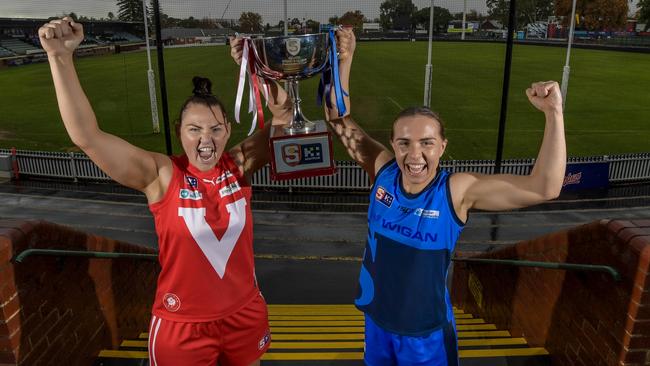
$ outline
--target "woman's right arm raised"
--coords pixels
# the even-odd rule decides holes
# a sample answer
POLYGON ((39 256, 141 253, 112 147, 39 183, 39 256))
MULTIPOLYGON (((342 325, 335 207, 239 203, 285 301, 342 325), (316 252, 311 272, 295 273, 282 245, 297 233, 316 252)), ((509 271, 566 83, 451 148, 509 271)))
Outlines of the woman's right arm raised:
POLYGON ((38 30, 40 42, 47 53, 61 116, 67 131, 73 143, 83 150, 99 167, 118 183, 144 192, 151 202, 162 197, 159 181, 159 172, 166 176, 171 173, 171 161, 167 156, 141 149, 116 136, 104 132, 99 129, 95 114, 80 84, 73 62, 73 52, 84 38, 82 25, 67 17, 47 23, 38 30))

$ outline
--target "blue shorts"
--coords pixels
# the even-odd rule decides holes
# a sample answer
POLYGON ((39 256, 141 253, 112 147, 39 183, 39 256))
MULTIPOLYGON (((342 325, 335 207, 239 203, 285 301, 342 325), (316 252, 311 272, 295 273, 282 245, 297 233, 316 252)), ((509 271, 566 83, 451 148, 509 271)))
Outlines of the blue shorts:
POLYGON ((366 314, 365 319, 365 349, 364 360, 367 366, 454 366, 459 366, 456 334, 454 325, 451 321, 444 327, 435 331, 428 336, 422 337, 405 336, 389 332, 381 328, 366 314))

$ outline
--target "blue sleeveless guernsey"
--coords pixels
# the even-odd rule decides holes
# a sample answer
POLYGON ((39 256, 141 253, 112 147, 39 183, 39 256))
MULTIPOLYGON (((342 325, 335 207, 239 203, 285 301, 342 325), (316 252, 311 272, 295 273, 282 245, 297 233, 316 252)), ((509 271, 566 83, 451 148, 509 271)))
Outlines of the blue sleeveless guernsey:
POLYGON ((383 329, 401 335, 423 337, 453 322, 453 311, 446 285, 447 274, 455 244, 464 226, 454 211, 449 188, 449 173, 440 170, 432 182, 418 194, 408 194, 402 187, 400 169, 394 159, 379 170, 371 192, 368 216, 369 228, 359 281, 359 292, 354 304, 383 329))

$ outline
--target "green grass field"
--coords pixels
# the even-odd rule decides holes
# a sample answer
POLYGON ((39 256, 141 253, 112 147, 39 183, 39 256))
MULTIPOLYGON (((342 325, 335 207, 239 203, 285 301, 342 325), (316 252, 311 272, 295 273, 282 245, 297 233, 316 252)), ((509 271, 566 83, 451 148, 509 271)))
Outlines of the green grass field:
MULTIPOLYGON (((565 116, 569 156, 581 156, 650 151, 650 54, 574 49, 571 61, 572 70, 565 116)), ((495 155, 503 73, 505 46, 500 44, 441 42, 433 45, 433 80, 432 107, 439 112, 446 124, 448 138, 447 159, 494 159, 495 155)), ((393 118, 403 107, 422 104, 424 72, 427 51, 425 42, 377 42, 358 44, 353 69, 351 91, 353 116, 372 135, 382 142, 387 142, 393 118)), ((146 75, 146 53, 137 52, 76 60, 78 72, 102 128, 146 149, 164 151, 164 137, 152 133, 146 75)), ((47 63, 0 70, 0 148, 16 147, 21 149, 66 151, 75 150, 62 127, 47 63)), ((535 157, 545 124, 543 114, 529 105, 523 90, 532 82, 539 80, 560 80, 565 57, 565 48, 515 45, 506 131, 504 158, 535 157)), ((191 91, 191 76, 198 75, 210 77, 214 84, 213 90, 219 95, 233 116, 238 67, 231 61, 227 46, 165 49, 166 76, 171 120, 176 119, 181 102, 191 91)), ((322 112, 314 103, 318 79, 314 78, 300 84, 305 115, 312 120, 322 119, 322 112)), ((239 142, 250 128, 250 116, 243 111, 243 125, 234 125, 231 143, 239 142)), ((340 146, 336 146, 335 159, 348 159, 347 155, 340 146)), ((181 152, 175 141, 175 152, 181 152)))

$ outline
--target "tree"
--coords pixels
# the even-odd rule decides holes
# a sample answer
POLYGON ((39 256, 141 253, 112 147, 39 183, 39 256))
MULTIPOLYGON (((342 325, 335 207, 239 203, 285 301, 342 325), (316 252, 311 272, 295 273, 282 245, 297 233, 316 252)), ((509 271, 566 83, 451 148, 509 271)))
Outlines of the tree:
POLYGON ((338 24, 349 26, 352 26, 355 30, 359 31, 363 29, 363 24, 366 19, 362 12, 359 9, 354 11, 349 11, 342 15, 338 20, 338 24))
POLYGON ((243 12, 239 19, 239 27, 241 32, 250 33, 261 33, 263 29, 262 24, 262 18, 260 14, 252 12, 243 12))
MULTIPOLYGON (((553 13, 553 0, 519 0, 517 3, 517 15, 516 19, 518 28, 522 28, 531 23, 538 21, 546 21, 553 13)), ((491 19, 497 20, 506 27, 507 27, 509 20, 509 13, 510 1, 506 0, 487 0, 486 4, 488 8, 488 13, 491 19)))
POLYGON ((289 27, 300 27, 301 25, 301 20, 297 18, 292 18, 289 23, 289 27))
POLYGON ((337 16, 333 16, 328 19, 329 24, 333 25, 340 24, 338 23, 339 21, 339 17, 337 16))
POLYGON ((317 21, 310 19, 309 18, 306 22, 306 27, 308 32, 312 33, 316 33, 319 32, 320 27, 320 23, 317 21))
MULTIPOLYGON (((434 6, 434 33, 444 31, 447 29, 449 21, 453 20, 453 16, 448 9, 434 6)), ((416 26, 420 26, 425 29, 429 30, 430 7, 426 7, 419 10, 415 12, 414 17, 414 22, 416 26)))
POLYGON ((124 21, 143 21, 143 10, 142 1, 136 0, 117 0, 118 10, 118 19, 124 21))
POLYGON ((112 12, 108 12, 108 18, 109 20, 113 20, 115 17, 113 13, 112 12))
POLYGON ((641 0, 638 4, 639 9, 638 14, 638 22, 641 23, 646 23, 644 31, 647 31, 650 27, 650 0, 641 0))
MULTIPOLYGON (((576 15, 579 17, 583 27, 588 30, 603 30, 623 27, 625 25, 628 11, 628 0, 578 0, 576 4, 576 15)), ((559 16, 564 16, 564 24, 568 25, 570 21, 572 6, 572 0, 556 0, 555 10, 555 14, 559 16)))
POLYGON ((413 16, 416 10, 415 6, 411 0, 385 0, 380 7, 380 22, 383 29, 410 30, 413 25, 413 16))

